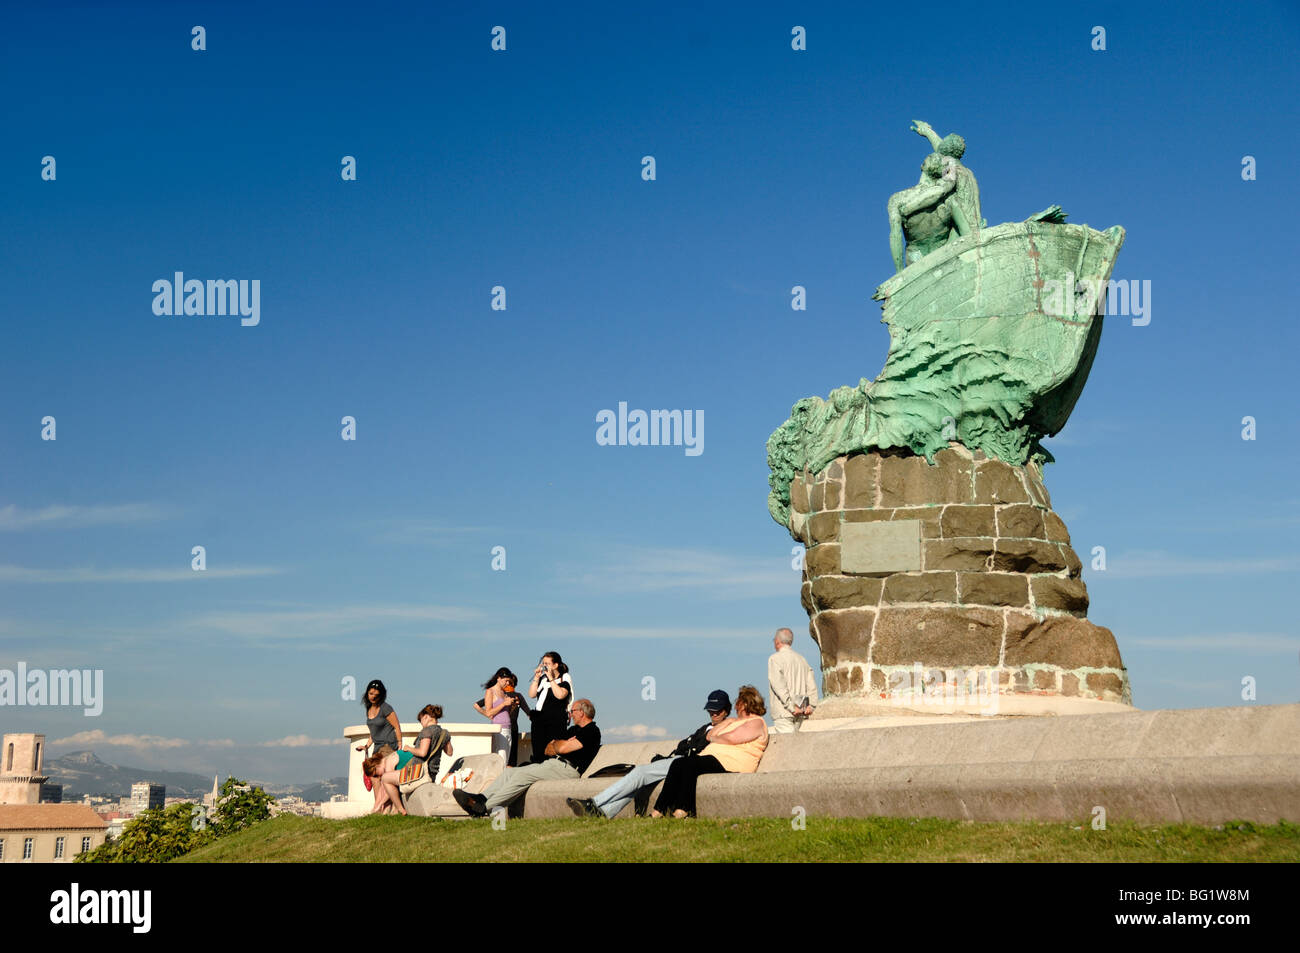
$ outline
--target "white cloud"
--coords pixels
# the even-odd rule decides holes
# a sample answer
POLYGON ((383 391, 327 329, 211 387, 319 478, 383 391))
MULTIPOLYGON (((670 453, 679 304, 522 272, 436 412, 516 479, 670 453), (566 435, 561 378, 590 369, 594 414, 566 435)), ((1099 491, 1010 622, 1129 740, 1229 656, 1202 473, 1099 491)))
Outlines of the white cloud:
POLYGON ((150 583, 192 581, 204 579, 226 579, 272 575, 280 573, 280 569, 268 567, 245 567, 213 568, 198 572, 188 568, 162 569, 97 569, 93 568, 39 569, 10 565, 0 565, 0 582, 33 583, 150 583))
MULTIPOLYGON (((1159 551, 1132 551, 1134 552, 1108 554, 1105 576, 1120 579, 1278 572, 1288 572, 1300 569, 1300 561, 1293 557, 1235 559, 1230 557, 1216 557, 1200 558, 1159 551)), ((1089 576, 1089 582, 1100 577, 1100 573, 1089 576)))
POLYGON ((643 627, 553 624, 513 623, 492 624, 479 629, 458 629, 428 634, 430 638, 470 641, 498 641, 503 640, 555 642, 586 638, 661 640, 757 640, 757 644, 769 643, 770 651, 771 632, 750 628, 647 626, 643 627))
POLYGON ((668 736, 668 730, 659 726, 650 726, 643 724, 634 724, 616 726, 612 728, 602 730, 602 737, 619 738, 629 738, 635 740, 651 740, 664 738, 668 736))
POLYGON ((316 746, 330 746, 348 743, 346 738, 313 738, 304 734, 286 736, 277 740, 261 742, 257 746, 264 747, 283 747, 292 748, 316 746))
POLYGON ((378 627, 389 627, 403 623, 472 621, 482 617, 483 612, 469 607, 430 605, 375 605, 312 609, 272 610, 207 613, 181 623, 184 628, 208 630, 246 638, 323 639, 370 631, 378 627))
POLYGON ((36 509, 23 509, 13 504, 0 508, 0 531, 18 531, 36 529, 75 529, 95 526, 132 524, 164 520, 174 515, 174 509, 164 505, 145 503, 128 503, 122 504, 70 505, 51 505, 36 509))
POLYGON ((449 526, 435 520, 402 518, 379 520, 368 523, 374 533, 372 540, 379 543, 439 545, 462 544, 464 539, 457 538, 469 534, 484 533, 492 531, 490 527, 468 526, 449 526))
POLYGON ((744 283, 734 280, 727 280, 726 285, 734 292, 752 297, 763 298, 770 298, 775 290, 778 297, 782 290, 778 284, 773 287, 761 287, 748 283, 744 283))
MULTIPOLYGON (((140 750, 157 750, 201 747, 229 749, 243 746, 230 739, 197 740, 128 733, 110 735, 100 729, 81 731, 65 737, 51 740, 51 745, 83 747, 93 745, 99 747, 119 747, 140 750)), ((333 746, 348 743, 345 738, 314 738, 304 734, 300 734, 263 742, 249 743, 247 747, 276 748, 301 748, 319 746, 333 746)))
POLYGON ((1150 680, 1155 684, 1168 685, 1184 691, 1197 693, 1206 698, 1213 698, 1217 694, 1221 696, 1227 691, 1235 694, 1241 687, 1240 683, 1229 680, 1216 682, 1196 681, 1174 678, 1157 677, 1150 680))
POLYGON ((672 590, 700 590, 719 599, 738 599, 758 595, 787 594, 798 590, 799 574, 792 569, 789 548, 775 548, 771 557, 757 558, 740 558, 722 553, 701 550, 664 548, 610 549, 602 554, 604 562, 599 568, 562 572, 563 581, 600 591, 649 592, 672 590))
POLYGON ((1155 648, 1172 648, 1184 651, 1207 652, 1240 652, 1251 654, 1293 653, 1300 650, 1300 636, 1270 633, 1252 633, 1230 632, 1228 633, 1192 635, 1172 637, 1133 637, 1122 639, 1122 644, 1155 648))
POLYGON ((228 739, 202 740, 197 741, 141 734, 127 734, 109 735, 97 729, 78 732, 63 738, 53 739, 49 743, 53 745, 79 746, 92 745, 141 749, 170 749, 203 746, 227 748, 234 747, 235 743, 228 739))

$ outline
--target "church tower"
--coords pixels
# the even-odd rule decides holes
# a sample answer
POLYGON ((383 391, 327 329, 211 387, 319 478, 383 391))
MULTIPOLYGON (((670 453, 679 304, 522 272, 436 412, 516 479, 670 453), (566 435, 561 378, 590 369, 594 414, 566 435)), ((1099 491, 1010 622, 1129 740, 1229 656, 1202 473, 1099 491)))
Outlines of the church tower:
POLYGON ((49 781, 48 777, 42 774, 45 739, 44 734, 24 733, 13 733, 3 735, 3 744, 0 748, 0 804, 37 804, 40 800, 41 785, 49 781))

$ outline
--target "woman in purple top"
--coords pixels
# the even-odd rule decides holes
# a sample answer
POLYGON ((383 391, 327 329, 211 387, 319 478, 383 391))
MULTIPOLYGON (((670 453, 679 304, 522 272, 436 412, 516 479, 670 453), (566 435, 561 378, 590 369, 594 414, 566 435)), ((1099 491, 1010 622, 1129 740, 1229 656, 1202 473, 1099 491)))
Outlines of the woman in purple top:
POLYGON ((515 676, 508 668, 502 667, 484 684, 485 694, 482 702, 474 704, 475 709, 499 727, 498 734, 492 737, 492 751, 501 755, 508 765, 512 765, 515 748, 516 721, 520 703, 515 691, 517 680, 515 676))

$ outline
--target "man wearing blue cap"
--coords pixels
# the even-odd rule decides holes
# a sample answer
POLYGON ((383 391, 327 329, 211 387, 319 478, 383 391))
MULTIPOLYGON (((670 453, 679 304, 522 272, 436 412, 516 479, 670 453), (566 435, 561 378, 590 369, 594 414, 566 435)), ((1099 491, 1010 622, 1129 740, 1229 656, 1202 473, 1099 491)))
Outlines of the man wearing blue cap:
POLYGON ((615 818, 632 799, 640 789, 652 787, 666 777, 671 766, 678 758, 696 755, 709 743, 708 733, 731 714, 731 701, 726 691, 716 690, 709 694, 705 709, 711 719, 690 736, 681 740, 669 756, 657 755, 650 763, 636 766, 632 771, 591 799, 566 798, 566 803, 577 817, 615 818))

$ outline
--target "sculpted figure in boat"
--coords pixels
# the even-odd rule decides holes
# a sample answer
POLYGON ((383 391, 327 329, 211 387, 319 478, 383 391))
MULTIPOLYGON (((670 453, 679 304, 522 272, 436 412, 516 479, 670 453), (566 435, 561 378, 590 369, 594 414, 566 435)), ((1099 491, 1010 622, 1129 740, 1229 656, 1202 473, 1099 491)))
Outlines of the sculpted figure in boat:
POLYGON ((769 512, 778 523, 788 524, 790 481, 797 472, 817 473, 839 455, 872 450, 908 452, 928 457, 955 442, 1015 465, 1052 459, 1039 440, 1062 429, 1086 381, 1100 339, 1105 288, 1125 234, 1118 225, 1101 232, 1084 225, 1067 225, 1059 206, 1051 206, 1024 221, 987 228, 981 216, 979 191, 974 175, 961 163, 966 142, 954 133, 940 138, 926 122, 914 121, 911 128, 926 138, 935 151, 925 158, 919 183, 892 196, 887 204, 891 252, 897 273, 876 290, 891 341, 884 368, 877 377, 796 402, 789 419, 768 438, 769 512))

